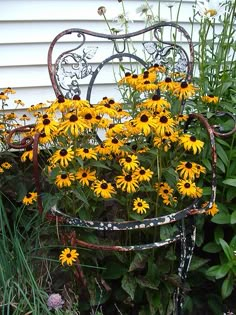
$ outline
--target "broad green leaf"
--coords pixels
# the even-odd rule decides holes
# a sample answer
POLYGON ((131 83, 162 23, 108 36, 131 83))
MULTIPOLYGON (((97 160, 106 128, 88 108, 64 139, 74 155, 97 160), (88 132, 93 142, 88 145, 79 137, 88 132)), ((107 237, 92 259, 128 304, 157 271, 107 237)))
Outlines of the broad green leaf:
POLYGON ((220 279, 226 276, 226 275, 229 271, 230 270, 230 266, 228 264, 224 264, 222 265, 221 265, 217 272, 215 277, 217 278, 215 279, 220 279))
POLYGON ((201 258, 199 257, 193 256, 193 258, 190 265, 189 271, 193 271, 198 269, 204 265, 210 260, 208 259, 201 258))
POLYGON ((219 224, 229 224, 230 222, 230 214, 226 213, 222 213, 220 212, 216 214, 211 220, 213 222, 219 224))
POLYGON ((155 283, 149 280, 145 277, 138 276, 136 280, 138 285, 142 288, 148 288, 154 290, 159 290, 159 281, 155 282, 155 283))
POLYGON ((211 242, 207 243, 207 244, 203 246, 203 250, 206 252, 211 253, 217 253, 221 251, 221 249, 220 245, 219 245, 214 242, 211 242))
POLYGON ((127 267, 122 264, 118 262, 108 262, 107 265, 105 265, 106 270, 104 270, 102 275, 104 279, 118 279, 127 273, 128 269, 127 267))
POLYGON ((217 164, 217 167, 222 171, 220 172, 225 173, 225 166, 221 159, 219 157, 217 160, 216 166, 217 164))
POLYGON ((220 244, 228 260, 231 261, 235 259, 234 253, 232 249, 230 247, 225 240, 221 239, 219 239, 220 244))
POLYGON ((233 278, 231 274, 223 281, 223 283, 221 289, 221 294, 223 299, 224 299, 230 296, 233 290, 233 278))
POLYGON ((214 231, 214 237, 216 244, 219 244, 219 240, 220 238, 223 239, 224 237, 224 231, 222 227, 220 226, 216 226, 215 230, 214 231))
POLYGON ((230 223, 232 224, 232 225, 236 223, 236 209, 233 213, 232 211, 230 223))
POLYGON ((227 179, 222 182, 223 184, 236 187, 236 178, 231 178, 227 179))
POLYGON ((139 253, 139 252, 135 254, 134 258, 131 263, 128 271, 130 272, 135 270, 138 269, 143 269, 147 261, 147 255, 143 253, 139 253))
POLYGON ((217 265, 210 267, 206 272, 206 276, 215 278, 217 273, 221 266, 222 265, 217 265))
POLYGON ((132 300, 134 300, 134 296, 137 285, 135 277, 129 274, 125 274, 123 278, 122 277, 121 285, 124 291, 128 293, 132 300))
POLYGON ((78 199, 80 200, 88 206, 89 206, 89 203, 86 196, 83 191, 80 187, 77 187, 77 189, 74 189, 73 192, 78 199))
POLYGON ((219 143, 216 143, 216 152, 217 154, 225 165, 226 167, 228 163, 228 157, 225 151, 219 143))

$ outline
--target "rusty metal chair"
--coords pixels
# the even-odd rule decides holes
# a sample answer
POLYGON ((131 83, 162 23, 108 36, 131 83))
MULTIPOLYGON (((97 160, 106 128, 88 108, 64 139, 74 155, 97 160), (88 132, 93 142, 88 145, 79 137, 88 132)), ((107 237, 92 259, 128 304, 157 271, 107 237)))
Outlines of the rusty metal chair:
MULTIPOLYGON (((184 28, 174 23, 161 22, 136 32, 120 35, 103 34, 75 28, 66 30, 57 35, 51 43, 48 52, 48 68, 51 81, 56 97, 63 96, 70 99, 77 95, 87 99, 91 104, 98 76, 102 73, 107 65, 118 66, 130 63, 135 67, 147 68, 151 65, 157 64, 169 67, 170 71, 184 74, 184 79, 190 83, 193 72, 194 54, 193 45, 190 37, 184 28), (184 38, 187 51, 174 40, 166 41, 166 35, 171 33, 183 40, 184 38), (108 42, 107 46, 112 50, 103 52, 99 58, 99 48, 92 43, 95 37, 97 46, 100 41, 102 45, 104 41, 108 42), (70 36, 74 37, 72 42, 75 47, 65 50, 64 46, 71 46, 70 36), (97 55, 98 60, 92 64, 92 59, 97 55), (63 48, 62 52, 58 54, 59 48, 63 48), (150 40, 144 40, 146 35, 150 40), (54 54, 58 55, 54 59, 54 54)), ((209 137, 212 149, 212 171, 211 194, 208 205, 203 209, 200 205, 199 200, 195 200, 192 204, 185 208, 164 216, 145 219, 141 221, 106 222, 102 221, 86 221, 75 217, 71 217, 57 209, 53 209, 45 216, 49 219, 58 220, 77 228, 87 228, 100 231, 116 231, 147 229, 178 222, 178 233, 165 240, 142 245, 122 246, 92 244, 77 239, 77 245, 97 250, 120 251, 142 251, 161 247, 175 242, 180 244, 180 259, 178 273, 182 283, 185 281, 194 249, 196 229, 194 222, 194 215, 205 213, 212 205, 215 200, 216 188, 216 157, 214 135, 214 131, 203 116, 199 114, 192 113, 187 124, 196 119, 204 126, 209 137)), ((38 137, 31 139, 26 139, 16 148, 22 148, 30 143, 33 144, 34 153, 35 181, 39 197, 38 201, 40 213, 43 209, 40 194, 41 190, 39 176, 37 155, 38 137)), ((182 285, 176 289, 175 300, 176 314, 181 314, 183 299, 182 285)), ((184 101, 181 108, 184 110, 184 101)))

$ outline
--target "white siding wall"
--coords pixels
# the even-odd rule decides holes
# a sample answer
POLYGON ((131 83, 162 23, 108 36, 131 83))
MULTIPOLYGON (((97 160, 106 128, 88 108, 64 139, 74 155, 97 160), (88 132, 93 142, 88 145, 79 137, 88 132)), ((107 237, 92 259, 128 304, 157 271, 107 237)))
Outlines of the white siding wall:
MULTIPOLYGON (((88 0, 84 1, 78 0, 0 0, 0 46, 0 90, 7 87, 11 87, 17 90, 17 94, 13 96, 13 99, 21 99, 25 102, 27 106, 48 100, 52 100, 55 98, 49 77, 47 67, 47 52, 50 43, 57 34, 62 31, 69 28, 82 28, 98 32, 108 33, 108 29, 102 17, 97 14, 97 8, 100 6, 105 6, 107 10, 106 15, 109 21, 122 12, 122 4, 114 0, 88 0)), ((130 25, 130 31, 135 31, 144 27, 144 23, 140 15, 136 13, 136 9, 146 1, 130 0, 124 0, 124 4, 129 16, 134 21, 130 25)), ((179 23, 190 32, 191 30, 189 19, 192 15, 192 6, 195 0, 184 0, 180 8, 179 17, 179 23)), ((160 8, 161 15, 160 20, 170 20, 170 10, 168 7, 169 2, 162 0, 160 8)), ((109 86, 109 75, 105 78, 101 78, 97 93, 102 95, 104 90, 109 86)), ((179 6, 179 1, 176 1, 172 9, 173 20, 175 22, 179 6)), ((154 14, 158 14, 158 10, 159 0, 153 0, 148 2, 153 6, 154 14)), ((197 33, 195 30, 194 35, 194 40, 197 40, 197 33)), ((106 43, 102 43, 106 49, 106 43)), ((117 23, 112 25, 117 27, 117 23)))

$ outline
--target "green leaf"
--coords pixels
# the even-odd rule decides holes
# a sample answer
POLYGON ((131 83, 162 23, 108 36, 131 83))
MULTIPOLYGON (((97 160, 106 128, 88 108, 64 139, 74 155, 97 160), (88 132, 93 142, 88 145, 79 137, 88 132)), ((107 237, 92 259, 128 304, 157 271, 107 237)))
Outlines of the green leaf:
POLYGON ((91 160, 90 165, 95 167, 100 168, 111 170, 111 168, 107 166, 103 163, 99 161, 92 161, 91 160))
POLYGON ((233 261, 235 258, 234 253, 233 251, 227 243, 227 242, 222 239, 219 239, 220 244, 228 260, 229 261, 233 261))
POLYGON ((224 231, 222 227, 220 226, 216 226, 215 230, 214 231, 214 237, 216 244, 219 244, 219 239, 223 239, 224 235, 224 231))
POLYGON ((227 185, 236 187, 236 178, 231 178, 224 180, 222 183, 227 185))
POLYGON ((215 278, 217 273, 221 266, 220 265, 216 265, 211 267, 206 271, 206 276, 215 278))
POLYGON ((220 279, 226 276, 230 269, 230 268, 229 264, 224 264, 222 265, 221 265, 217 272, 215 276, 217 278, 215 279, 220 279))
POLYGON ((217 253, 221 251, 221 249, 220 245, 217 244, 213 242, 211 242, 207 243, 207 244, 203 246, 203 250, 206 252, 211 253, 217 253))
POLYGON ((159 285, 158 287, 159 282, 155 281, 155 283, 154 283, 146 278, 147 277, 143 277, 139 276, 141 277, 137 277, 136 282, 137 280, 137 285, 138 283, 140 287, 144 288, 148 288, 154 290, 159 290, 159 285))
POLYGON ((222 213, 220 212, 216 214, 211 220, 213 222, 219 224, 230 224, 230 218, 231 220, 230 214, 226 213, 222 213))
POLYGON ((223 299, 224 299, 230 296, 233 290, 233 278, 231 274, 223 281, 223 283, 221 289, 221 294, 223 299))
POLYGON ((217 164, 217 167, 222 171, 220 172, 225 173, 225 166, 221 159, 219 157, 217 160, 216 166, 217 164))
POLYGON ((74 196, 75 195, 78 199, 79 200, 80 200, 88 206, 89 206, 89 203, 86 196, 83 191, 80 187, 75 188, 77 189, 73 189, 74 196))
POLYGON ((216 150, 217 154, 225 165, 226 167, 228 163, 228 157, 225 151, 219 143, 216 143, 216 150))
POLYGON ((147 259, 147 255, 142 253, 136 253, 132 262, 131 263, 128 271, 130 272, 138 269, 143 269, 145 266, 147 259))
POLYGON ((107 262, 107 265, 105 265, 106 270, 104 270, 102 275, 104 279, 118 279, 120 278, 127 273, 128 270, 129 269, 122 264, 117 262, 107 262))
POLYGON ((232 224, 232 225, 236 223, 236 209, 233 213, 232 211, 230 223, 232 224))
POLYGON ((126 273, 122 279, 121 284, 121 285, 124 291, 128 293, 132 300, 134 300, 134 296, 137 285, 135 277, 131 275, 127 274, 126 273))
POLYGON ((193 271, 198 269, 204 265, 210 260, 208 259, 201 258, 199 257, 193 256, 190 266, 189 271, 193 271))

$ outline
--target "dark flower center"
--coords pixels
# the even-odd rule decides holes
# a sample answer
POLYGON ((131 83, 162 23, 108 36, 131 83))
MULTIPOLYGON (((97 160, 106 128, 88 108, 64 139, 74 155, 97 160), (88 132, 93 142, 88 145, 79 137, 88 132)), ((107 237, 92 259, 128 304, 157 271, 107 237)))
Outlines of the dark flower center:
POLYGON ((31 198, 32 197, 31 193, 27 193, 26 197, 29 198, 31 198))
POLYGON ((75 114, 73 114, 71 115, 69 120, 71 121, 69 122, 75 122, 79 119, 78 118, 75 114))
POLYGON ((129 157, 126 157, 125 161, 128 163, 129 163, 133 160, 129 157))
POLYGON ((92 119, 92 115, 89 113, 85 115, 85 119, 90 120, 92 119))
POLYGON ((168 77, 165 79, 166 84, 167 83, 173 82, 172 81, 172 79, 168 77))
POLYGON ((168 122, 168 118, 166 116, 162 116, 160 119, 160 122, 163 123, 167 123, 168 122))
POLYGON ((109 100, 109 104, 114 104, 116 102, 113 100, 109 100))
POLYGON ((68 258, 72 257, 71 256, 71 254, 69 253, 65 256, 68 258))
POLYGON ((188 87, 188 83, 184 81, 185 82, 181 82, 181 88, 187 88, 188 87))
POLYGON ((68 152, 67 151, 66 149, 62 149, 61 151, 60 149, 60 156, 66 156, 68 152))
POLYGON ((110 104, 108 103, 107 102, 104 106, 107 108, 111 108, 110 104))
POLYGON ((192 167, 192 163, 191 162, 187 162, 186 164, 185 162, 185 167, 189 169, 193 168, 192 167))
POLYGON ((214 95, 210 94, 209 93, 208 97, 213 98, 214 98, 214 95))
POLYGON ((109 188, 108 187, 107 183, 102 183, 100 187, 105 190, 105 189, 109 188))
POLYGON ((59 95, 58 98, 58 103, 62 103, 66 101, 65 100, 63 96, 61 95, 59 95))
POLYGON ((48 118, 48 116, 49 115, 45 114, 41 117, 44 119, 48 118))
POLYGON ((168 194, 169 190, 168 192, 168 189, 164 189, 163 192, 166 194, 168 194))
POLYGON ((101 116, 97 115, 96 118, 96 120, 101 120, 101 116))
POLYGON ((84 153, 88 153, 89 151, 89 149, 85 148, 83 150, 84 153))
POLYGON ((148 80, 144 81, 144 84, 150 84, 150 82, 151 81, 148 80))
POLYGON ((144 115, 141 116, 140 121, 143 122, 147 122, 148 120, 148 116, 144 114, 144 115))
POLYGON ((117 144, 118 142, 118 141, 115 137, 114 140, 113 138, 111 142, 114 144, 117 144))
POLYGON ((83 178, 87 177, 87 173, 85 172, 83 172, 82 175, 82 177, 85 177, 83 178))
POLYGON ((135 79, 139 77, 138 76, 137 74, 133 74, 132 77, 133 78, 135 79))
POLYGON ((185 183, 184 186, 184 187, 188 189, 189 187, 190 189, 190 184, 189 183, 185 183))
POLYGON ((141 202, 138 202, 137 206, 140 207, 144 206, 143 205, 141 202))
POLYGON ((132 181, 132 176, 130 175, 126 175, 124 178, 126 182, 128 182, 132 181))
POLYGON ((73 100, 81 100, 80 96, 78 95, 74 95, 73 98, 73 100))
POLYGON ((107 100, 109 98, 106 96, 102 98, 104 99, 102 100, 107 100))
POLYGON ((145 170, 140 170, 139 174, 142 175, 144 175, 146 173, 145 170))
POLYGON ((160 95, 155 94, 154 96, 153 94, 152 100, 157 101, 161 99, 160 95))
POLYGON ((61 179, 66 179, 67 178, 67 174, 62 174, 61 177, 61 179))
POLYGON ((131 73, 130 72, 126 72, 125 75, 125 77, 127 77, 131 76, 131 73))
POLYGON ((43 125, 49 125, 51 121, 49 121, 51 120, 47 118, 43 120, 43 125))
POLYGON ((165 136, 170 137, 171 136, 171 132, 165 132, 165 136))
POLYGON ((191 136, 190 139, 190 141, 195 142, 196 142, 196 137, 195 136, 191 136))

